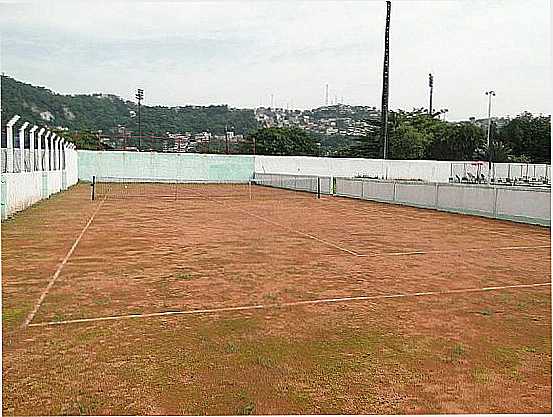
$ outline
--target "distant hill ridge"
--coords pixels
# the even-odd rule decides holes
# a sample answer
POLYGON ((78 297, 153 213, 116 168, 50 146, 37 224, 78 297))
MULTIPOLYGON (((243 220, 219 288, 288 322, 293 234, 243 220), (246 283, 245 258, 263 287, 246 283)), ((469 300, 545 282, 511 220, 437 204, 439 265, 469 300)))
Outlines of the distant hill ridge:
MULTIPOLYGON (((56 128, 64 128, 74 131, 90 130, 95 131, 100 130, 107 133, 121 125, 132 131, 138 132, 136 113, 137 109, 136 103, 124 100, 116 95, 99 93, 87 95, 64 95, 58 94, 44 87, 34 86, 4 75, 1 78, 2 105, 3 119, 8 118, 15 114, 21 115, 22 119, 38 125, 56 128)), ((247 109, 233 109, 224 104, 215 106, 183 106, 175 107, 153 106, 142 106, 142 130, 144 134, 153 133, 158 134, 168 132, 190 132, 195 133, 205 131, 221 134, 225 132, 225 126, 232 127, 237 134, 244 134, 258 127, 253 110, 247 109)))

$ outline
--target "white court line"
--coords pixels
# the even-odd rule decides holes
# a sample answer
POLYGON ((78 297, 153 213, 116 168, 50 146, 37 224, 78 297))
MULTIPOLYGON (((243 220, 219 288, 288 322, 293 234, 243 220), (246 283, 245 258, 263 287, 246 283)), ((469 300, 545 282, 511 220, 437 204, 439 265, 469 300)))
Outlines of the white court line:
MULTIPOLYGON (((550 245, 524 246, 513 246, 489 248, 470 248, 464 249, 442 250, 417 251, 397 252, 389 252, 370 254, 363 254, 347 249, 336 244, 319 238, 313 235, 293 229, 271 220, 245 210, 234 207, 229 208, 242 212, 266 222, 280 227, 287 230, 320 242, 348 253, 357 257, 371 257, 394 256, 407 256, 414 255, 437 254, 461 253, 468 252, 491 251, 514 250, 528 250, 546 248, 550 248, 550 245)), ((346 206, 350 205, 335 201, 339 205, 346 206)), ((222 205, 229 206, 222 202, 216 202, 222 205)), ((356 209, 360 211, 366 211, 363 209, 356 209)))
POLYGON ((355 256, 362 257, 370 257, 393 256, 425 255, 426 254, 446 254, 457 253, 489 251, 517 250, 530 250, 537 249, 550 248, 550 245, 540 245, 536 246, 511 246, 503 247, 481 248, 472 248, 449 250, 438 250, 418 251, 396 252, 388 252, 369 254, 358 254, 355 256))
POLYGON ((24 328, 29 325, 33 319, 40 308, 42 303, 50 290, 59 276, 63 268, 73 253, 84 234, 89 227, 93 220, 95 216, 99 211, 105 201, 105 197, 99 204, 93 213, 75 241, 65 256, 52 277, 49 282, 47 286, 43 291, 40 296, 33 309, 24 322, 21 327, 24 328))
POLYGON ((361 301, 383 299, 389 299, 452 294, 493 291, 508 289, 529 288, 545 286, 551 286, 551 282, 539 283, 511 285, 451 290, 404 293, 384 295, 346 297, 321 299, 281 303, 249 305, 232 307, 227 307, 178 311, 171 311, 152 313, 109 316, 58 321, 30 324, 29 327, 40 327, 69 324, 97 322, 100 321, 110 321, 137 318, 147 318, 180 315, 187 315, 217 313, 251 310, 271 309, 292 307, 306 305, 312 305, 356 301, 361 301))
POLYGON ((259 219, 267 223, 275 225, 283 229, 309 238, 340 250, 355 256, 359 256, 360 255, 356 252, 340 246, 332 242, 327 241, 319 238, 313 235, 296 230, 266 218, 250 212, 246 210, 231 206, 230 206, 224 202, 219 201, 205 197, 208 200, 228 207, 232 210, 238 211, 259 219))
POLYGON ((250 216, 255 217, 261 220, 266 222, 280 227, 291 232, 304 236, 322 243, 340 250, 348 253, 355 256, 360 256, 357 252, 347 249, 336 244, 319 238, 313 235, 293 229, 258 215, 252 213, 242 209, 235 209, 250 215, 250 216))

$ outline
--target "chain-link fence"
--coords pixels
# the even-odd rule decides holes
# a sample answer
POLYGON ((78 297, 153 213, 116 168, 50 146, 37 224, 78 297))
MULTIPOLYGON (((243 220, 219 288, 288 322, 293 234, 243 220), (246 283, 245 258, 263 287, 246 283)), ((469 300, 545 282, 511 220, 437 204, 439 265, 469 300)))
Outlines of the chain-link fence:
POLYGON ((31 157, 30 149, 24 149, 24 171, 26 172, 30 172, 31 170, 31 160, 30 155, 31 157))
POLYGON ((1 171, 2 173, 6 173, 7 171, 7 150, 6 148, 2 148, 0 151, 0 159, 1 171))

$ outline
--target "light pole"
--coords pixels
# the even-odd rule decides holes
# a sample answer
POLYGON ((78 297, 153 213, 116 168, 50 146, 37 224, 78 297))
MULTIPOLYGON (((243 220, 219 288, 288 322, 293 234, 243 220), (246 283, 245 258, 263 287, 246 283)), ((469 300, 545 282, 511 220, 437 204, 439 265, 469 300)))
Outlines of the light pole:
POLYGON ((388 115, 389 93, 389 39, 390 25, 391 1, 386 1, 387 9, 385 31, 384 59, 383 66, 383 85, 382 94, 381 117, 381 136, 383 143, 383 159, 387 159, 388 137, 388 115))
POLYGON ((433 85, 433 77, 431 73, 429 75, 429 86, 430 90, 429 95, 429 114, 432 118, 433 112, 432 103, 433 85))
POLYGON ((492 171, 491 166, 492 162, 491 141, 491 106, 492 96, 496 96, 495 91, 491 90, 484 93, 488 96, 488 125, 487 136, 488 158, 488 185, 491 181, 491 173, 492 171))
POLYGON ((138 101, 138 118, 139 138, 139 144, 138 149, 140 152, 141 146, 142 131, 141 128, 141 100, 143 100, 144 94, 143 90, 142 89, 138 89, 137 91, 136 98, 138 101))

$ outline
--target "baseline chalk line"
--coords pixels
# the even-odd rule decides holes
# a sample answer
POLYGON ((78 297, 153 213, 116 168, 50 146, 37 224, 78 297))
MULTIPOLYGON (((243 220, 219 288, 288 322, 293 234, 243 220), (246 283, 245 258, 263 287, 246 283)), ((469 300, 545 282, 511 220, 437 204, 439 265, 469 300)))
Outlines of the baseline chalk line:
POLYGON ((42 303, 58 278, 63 268, 71 256, 96 215, 105 201, 105 197, 99 204, 85 225, 69 250, 56 270, 54 274, 50 280, 48 284, 41 294, 33 309, 29 314, 24 322, 21 327, 22 328, 29 326, 31 322, 34 318, 40 308, 42 303))
POLYGON ((155 313, 135 314, 66 320, 29 324, 29 327, 40 327, 106 321, 112 321, 136 318, 146 318, 181 315, 189 315, 219 313, 239 311, 283 308, 307 305, 311 305, 335 303, 355 301, 362 301, 382 299, 391 299, 454 294, 493 291, 509 289, 530 288, 534 287, 551 286, 551 282, 542 282, 544 283, 522 284, 484 287, 480 288, 471 288, 451 290, 419 292, 412 293, 386 294, 367 296, 360 296, 333 298, 299 301, 294 302, 250 305, 230 307, 159 312, 155 313))
POLYGON ((493 251, 523 250, 528 250, 550 248, 550 245, 539 245, 537 246, 509 246, 503 247, 481 248, 468 248, 464 249, 444 250, 413 251, 399 252, 388 252, 369 254, 359 254, 355 256, 362 257, 371 257, 394 256, 424 255, 427 254, 442 254, 461 253, 470 252, 493 251))

